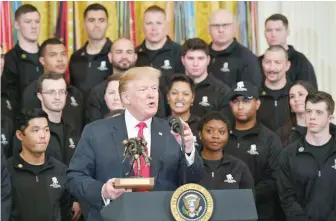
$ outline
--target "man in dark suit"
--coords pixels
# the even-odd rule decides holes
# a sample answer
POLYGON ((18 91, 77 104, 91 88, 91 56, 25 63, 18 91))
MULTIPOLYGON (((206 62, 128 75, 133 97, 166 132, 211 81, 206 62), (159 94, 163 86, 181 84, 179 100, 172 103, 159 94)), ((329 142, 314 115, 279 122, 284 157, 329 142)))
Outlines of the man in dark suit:
MULTIPOLYGON (((122 76, 119 83, 119 91, 124 107, 126 108, 125 113, 113 118, 99 120, 87 125, 84 130, 72 159, 67 173, 68 177, 68 189, 78 199, 85 204, 83 211, 87 221, 102 221, 99 211, 112 200, 116 199, 123 193, 131 190, 119 189, 114 188, 115 178, 120 178, 125 177, 130 167, 128 160, 122 163, 124 156, 124 148, 122 141, 128 138, 142 136, 147 142, 148 153, 152 159, 150 167, 141 168, 141 175, 147 177, 154 177, 155 180, 154 191, 174 191, 183 183, 181 179, 182 168, 187 167, 186 181, 187 183, 200 181, 203 164, 197 152, 193 140, 193 135, 188 125, 184 121, 183 124, 185 143, 185 153, 182 153, 180 148, 181 136, 171 131, 167 121, 153 117, 157 111, 158 104, 160 71, 150 67, 137 67, 128 70, 122 76), (186 165, 183 164, 184 158, 186 165)), ((135 175, 136 171, 130 174, 130 176, 135 175)))

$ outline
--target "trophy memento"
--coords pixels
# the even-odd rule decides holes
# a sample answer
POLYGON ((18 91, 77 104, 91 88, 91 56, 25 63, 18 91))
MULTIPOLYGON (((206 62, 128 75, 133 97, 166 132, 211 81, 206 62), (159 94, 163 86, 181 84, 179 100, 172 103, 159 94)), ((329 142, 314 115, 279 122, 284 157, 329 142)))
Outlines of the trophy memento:
POLYGON ((145 161, 145 166, 149 166, 151 159, 146 152, 147 148, 147 142, 143 139, 139 137, 131 138, 122 142, 125 147, 124 154, 124 158, 123 162, 128 158, 130 162, 130 168, 126 175, 129 175, 132 170, 136 170, 135 176, 128 178, 116 178, 114 185, 117 188, 122 188, 135 190, 135 191, 140 189, 143 190, 152 190, 154 186, 154 177, 144 177, 140 175, 141 167, 141 156, 145 161))

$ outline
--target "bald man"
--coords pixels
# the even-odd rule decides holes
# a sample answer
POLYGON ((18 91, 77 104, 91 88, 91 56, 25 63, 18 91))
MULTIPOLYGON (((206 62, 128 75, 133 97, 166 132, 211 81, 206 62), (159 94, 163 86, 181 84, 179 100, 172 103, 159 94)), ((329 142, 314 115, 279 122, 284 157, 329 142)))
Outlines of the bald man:
POLYGON ((109 60, 112 64, 113 68, 113 74, 119 74, 117 73, 123 72, 129 69, 134 66, 137 59, 137 55, 135 52, 135 48, 133 43, 131 40, 124 38, 120 38, 115 41, 112 46, 111 49, 110 53, 108 54, 109 60))
MULTIPOLYGON (((124 38, 120 38, 113 43, 110 53, 108 54, 109 60, 113 67, 113 74, 118 74, 127 70, 135 66, 137 59, 137 55, 135 52, 135 47, 132 41, 128 39, 124 38)), ((88 98, 86 111, 85 116, 85 122, 88 123, 99 119, 103 119, 105 115, 109 112, 109 110, 104 99, 105 90, 107 86, 107 79, 96 86, 92 89, 88 98)), ((164 100, 160 91, 159 107, 156 117, 166 117, 164 100)))
POLYGON ((248 81, 260 87, 262 80, 262 71, 257 56, 252 53, 249 49, 238 43, 235 37, 237 28, 236 19, 229 11, 221 9, 213 12, 210 17, 209 21, 208 30, 211 36, 212 40, 209 46, 211 60, 208 69, 208 73, 212 74, 217 78, 221 80, 228 85, 231 86, 235 85, 238 81, 248 81))

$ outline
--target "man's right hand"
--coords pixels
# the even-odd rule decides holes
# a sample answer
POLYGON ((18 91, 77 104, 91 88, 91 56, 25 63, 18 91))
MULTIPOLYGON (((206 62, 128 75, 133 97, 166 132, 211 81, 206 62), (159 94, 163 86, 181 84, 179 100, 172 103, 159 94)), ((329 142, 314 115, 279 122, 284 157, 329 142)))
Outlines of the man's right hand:
POLYGON ((117 188, 114 187, 115 179, 116 178, 111 178, 113 179, 109 179, 103 186, 102 190, 102 194, 105 199, 115 200, 116 199, 122 194, 125 192, 132 192, 132 190, 131 189, 117 188))

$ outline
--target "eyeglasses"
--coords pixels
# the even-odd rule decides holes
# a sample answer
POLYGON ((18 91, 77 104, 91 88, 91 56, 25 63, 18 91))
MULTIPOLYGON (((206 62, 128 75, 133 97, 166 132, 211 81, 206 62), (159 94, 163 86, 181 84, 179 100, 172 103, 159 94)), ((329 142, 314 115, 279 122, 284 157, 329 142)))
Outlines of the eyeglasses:
POLYGON ((233 23, 228 23, 224 24, 210 24, 210 26, 216 29, 220 29, 222 27, 224 29, 226 29, 230 27, 233 23))
POLYGON ((52 90, 48 91, 42 92, 43 94, 47 94, 47 95, 55 97, 57 95, 62 96, 67 95, 68 92, 66 90, 54 91, 56 90, 52 90))

